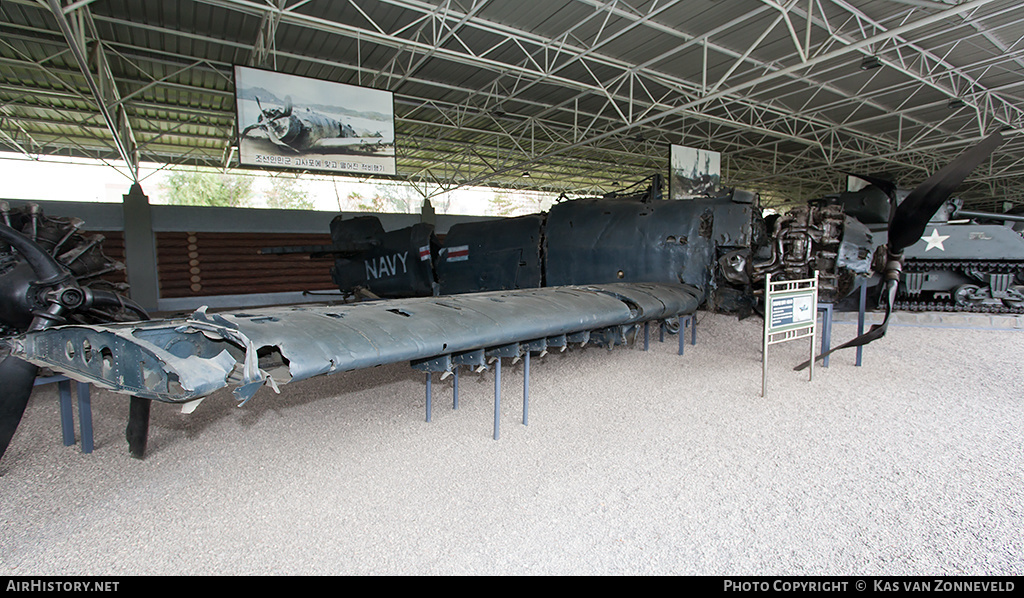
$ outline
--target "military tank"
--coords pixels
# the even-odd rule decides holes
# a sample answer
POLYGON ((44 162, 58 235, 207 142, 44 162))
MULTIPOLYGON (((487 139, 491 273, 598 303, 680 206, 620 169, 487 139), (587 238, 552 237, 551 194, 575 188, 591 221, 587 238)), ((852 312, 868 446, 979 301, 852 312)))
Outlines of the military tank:
MULTIPOLYGON (((906 311, 959 311, 993 313, 1024 313, 1024 235, 1020 230, 1024 215, 1000 214, 964 210, 960 199, 949 199, 932 217, 920 239, 905 248, 903 267, 895 309, 906 311)), ((846 214, 864 222, 872 232, 873 245, 879 246, 887 242, 888 199, 884 192, 872 186, 859 191, 844 193, 834 197, 846 214)), ((897 191, 897 199, 902 200, 909 192, 897 191)))

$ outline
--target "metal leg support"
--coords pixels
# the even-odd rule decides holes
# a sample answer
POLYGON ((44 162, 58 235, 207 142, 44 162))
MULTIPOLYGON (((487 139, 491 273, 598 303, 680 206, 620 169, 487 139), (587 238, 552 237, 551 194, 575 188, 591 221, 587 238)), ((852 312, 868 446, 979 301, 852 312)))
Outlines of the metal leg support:
POLYGON ((431 422, 431 410, 432 388, 432 373, 428 372, 426 374, 426 422, 431 422))
POLYGON ((524 384, 523 407, 523 425, 528 425, 528 415, 529 393, 530 360, 530 351, 526 350, 524 356, 524 384))
POLYGON ((59 380, 58 385, 60 401, 60 412, 62 435, 64 446, 71 446, 75 444, 74 426, 71 397, 70 379, 59 380))
MULTIPOLYGON (((867 281, 865 278, 861 283, 859 298, 858 325, 858 337, 864 333, 867 287, 867 281)), ((858 346, 856 349, 856 366, 861 366, 862 362, 863 346, 858 346)))
POLYGON ((696 345, 696 316, 692 314, 679 317, 679 329, 678 333, 679 337, 679 355, 684 355, 685 335, 686 327, 689 326, 691 333, 690 345, 696 345))
MULTIPOLYGON (((833 319, 833 303, 822 303, 818 302, 817 311, 824 312, 822 330, 822 342, 821 353, 827 353, 830 349, 831 335, 831 331, 833 319)), ((822 362, 823 367, 828 367, 830 356, 825 356, 822 362)))
POLYGON ((495 388, 494 411, 494 425, 493 438, 498 441, 499 437, 499 425, 500 403, 500 389, 501 367, 501 357, 496 358, 495 367, 495 388))
POLYGON ((453 368, 453 409, 458 409, 458 402, 459 380, 459 370, 458 366, 453 368))
POLYGON ((93 427, 91 410, 90 389, 90 385, 79 382, 76 385, 80 425, 80 433, 83 453, 91 453, 93 449, 93 427))

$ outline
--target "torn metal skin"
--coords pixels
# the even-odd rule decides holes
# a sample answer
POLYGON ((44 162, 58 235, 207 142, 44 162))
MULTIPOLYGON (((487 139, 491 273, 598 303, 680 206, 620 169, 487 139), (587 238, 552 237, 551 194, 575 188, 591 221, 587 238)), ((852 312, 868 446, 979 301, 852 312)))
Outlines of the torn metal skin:
POLYGON ((212 314, 201 308, 185 319, 122 324, 65 326, 23 334, 12 341, 12 354, 34 364, 55 369, 74 379, 118 392, 166 402, 183 403, 199 399, 227 386, 235 386, 234 394, 244 405, 264 383, 277 390, 278 385, 322 375, 402 361, 417 361, 451 355, 447 363, 459 363, 460 356, 473 351, 522 343, 529 349, 551 338, 553 347, 572 334, 671 318, 694 312, 704 297, 698 288, 685 284, 622 283, 601 285, 553 287, 324 306, 292 306, 212 314))

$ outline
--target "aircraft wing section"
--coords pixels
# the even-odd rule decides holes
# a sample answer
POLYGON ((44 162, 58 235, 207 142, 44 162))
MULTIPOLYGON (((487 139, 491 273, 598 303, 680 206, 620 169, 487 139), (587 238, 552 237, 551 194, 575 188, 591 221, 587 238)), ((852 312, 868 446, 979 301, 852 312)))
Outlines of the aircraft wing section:
POLYGON ((168 402, 188 402, 233 384, 238 399, 247 401, 262 384, 277 385, 322 375, 408 360, 414 363, 437 359, 444 369, 469 361, 459 359, 484 350, 503 356, 594 338, 612 345, 624 337, 628 327, 647 321, 663 320, 694 312, 704 298, 700 290, 687 284, 619 283, 599 285, 554 287, 369 302, 345 305, 281 307, 208 314, 204 307, 183 319, 94 326, 64 326, 25 334, 13 340, 11 353, 36 365, 50 367, 77 380, 135 396, 168 402))
POLYGON ((320 149, 358 147, 363 146, 368 148, 377 147, 382 147, 393 144, 393 138, 373 137, 332 137, 318 140, 312 147, 320 149))

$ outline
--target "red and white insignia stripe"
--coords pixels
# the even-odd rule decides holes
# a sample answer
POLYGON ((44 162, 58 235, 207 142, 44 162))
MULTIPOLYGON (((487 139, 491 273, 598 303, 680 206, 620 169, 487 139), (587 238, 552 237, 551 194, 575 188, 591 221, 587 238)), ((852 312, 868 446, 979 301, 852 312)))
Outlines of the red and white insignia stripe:
POLYGON ((468 261, 469 249, 468 245, 462 245, 464 246, 459 246, 448 248, 447 255, 447 262, 468 261))

